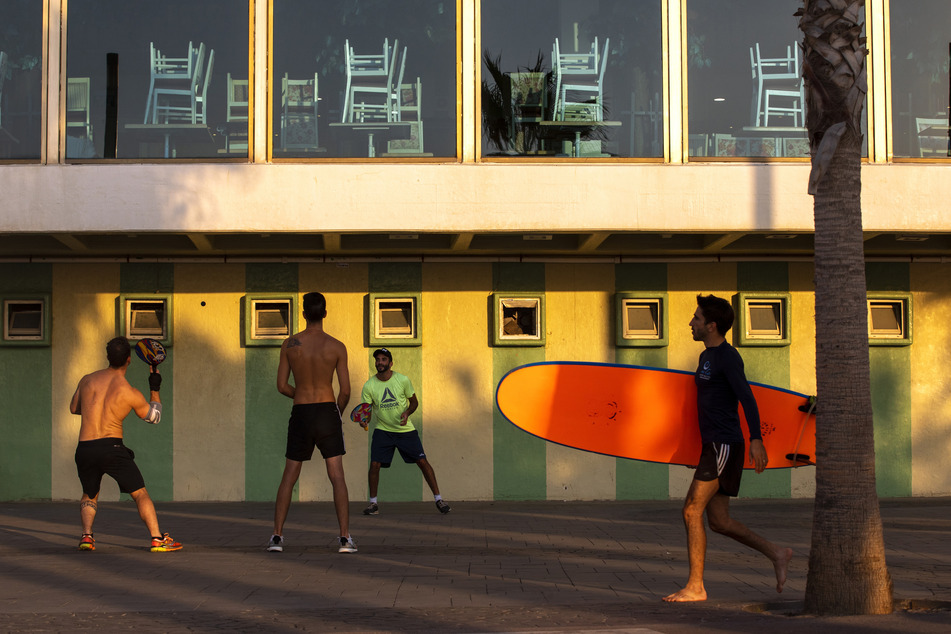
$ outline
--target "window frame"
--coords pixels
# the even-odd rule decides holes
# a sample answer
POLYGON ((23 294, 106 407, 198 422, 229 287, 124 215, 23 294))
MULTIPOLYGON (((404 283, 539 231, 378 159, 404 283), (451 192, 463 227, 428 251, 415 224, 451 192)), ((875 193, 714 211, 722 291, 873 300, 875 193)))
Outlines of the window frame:
POLYGON ((383 346, 388 347, 409 347, 422 345, 421 322, 421 305, 422 293, 416 292, 375 292, 367 294, 367 304, 366 308, 368 341, 371 347, 383 346), (410 304, 411 311, 410 315, 411 331, 408 335, 384 333, 380 331, 382 320, 380 316, 380 306, 382 302, 391 302, 404 301, 410 304))
POLYGON ((141 293, 119 294, 116 300, 116 335, 125 337, 133 342, 148 338, 159 341, 165 348, 172 345, 173 337, 172 320, 172 301, 173 295, 169 293, 155 293, 151 294, 141 293), (141 336, 133 335, 129 330, 129 311, 131 302, 162 302, 164 306, 164 319, 162 337, 149 335, 141 336))
POLYGON ((6 294, 0 296, 0 306, 2 306, 2 313, 3 323, 0 335, 0 346, 7 347, 47 347, 51 345, 51 333, 50 294, 6 294), (9 333, 8 308, 11 303, 36 303, 41 307, 40 325, 41 331, 39 336, 27 335, 17 335, 9 333))
POLYGON ((243 342, 246 347, 281 347, 286 339, 299 330, 299 319, 298 298, 296 293, 248 293, 243 297, 242 308, 242 317, 243 325, 242 329, 243 342), (274 303, 288 301, 288 334, 281 336, 269 336, 265 337, 255 336, 255 304, 259 302, 264 303, 274 303))
POLYGON ((749 347, 785 347, 791 345, 791 293, 786 293, 743 292, 736 295, 735 315, 736 314, 734 334, 738 345, 749 347), (751 318, 748 311, 751 303, 775 303, 779 303, 780 307, 779 313, 780 321, 778 335, 749 333, 751 318))
POLYGON ((667 347, 669 343, 668 318, 668 300, 667 293, 641 292, 621 292, 615 294, 615 324, 616 346, 621 348, 634 347, 667 347), (657 336, 641 335, 625 336, 625 308, 630 303, 656 303, 658 312, 657 317, 657 336))
POLYGON ((911 292, 867 292, 866 307, 868 338, 870 346, 910 346, 913 342, 913 297, 911 292), (903 331, 899 336, 893 336, 886 334, 874 334, 871 315, 872 303, 882 303, 900 303, 903 331))
POLYGON ((493 293, 490 299, 492 317, 491 324, 492 330, 491 339, 493 347, 544 347, 546 342, 545 317, 545 293, 522 292, 504 293, 493 293), (536 335, 505 335, 502 331, 504 324, 503 313, 506 301, 521 302, 535 300, 536 317, 535 317, 536 335))

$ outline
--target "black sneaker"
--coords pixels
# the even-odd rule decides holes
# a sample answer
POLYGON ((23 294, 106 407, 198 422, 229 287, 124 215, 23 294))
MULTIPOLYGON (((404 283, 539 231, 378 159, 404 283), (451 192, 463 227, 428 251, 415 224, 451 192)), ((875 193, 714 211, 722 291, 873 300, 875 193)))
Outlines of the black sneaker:
POLYGON ((443 514, 448 514, 451 509, 450 505, 446 502, 441 499, 435 502, 437 509, 443 514))
POLYGON ((284 544, 284 538, 279 535, 273 534, 270 539, 265 549, 270 552, 282 552, 284 544))
POLYGON ((366 515, 379 515, 379 507, 377 503, 371 503, 364 509, 363 514, 366 515))

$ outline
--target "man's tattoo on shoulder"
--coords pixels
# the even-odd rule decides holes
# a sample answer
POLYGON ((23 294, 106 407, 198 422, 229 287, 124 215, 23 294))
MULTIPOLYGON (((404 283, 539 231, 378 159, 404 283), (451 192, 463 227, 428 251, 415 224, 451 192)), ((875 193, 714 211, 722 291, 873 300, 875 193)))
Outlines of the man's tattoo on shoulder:
POLYGON ((302 343, 295 337, 291 337, 293 338, 288 339, 286 346, 288 348, 297 347, 302 345, 302 343))

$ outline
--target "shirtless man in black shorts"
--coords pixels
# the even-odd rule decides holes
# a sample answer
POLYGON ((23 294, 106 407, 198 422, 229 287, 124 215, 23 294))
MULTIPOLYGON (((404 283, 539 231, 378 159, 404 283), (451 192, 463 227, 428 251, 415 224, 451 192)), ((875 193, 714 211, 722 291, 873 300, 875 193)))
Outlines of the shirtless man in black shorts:
POLYGON ((75 459, 83 490, 81 505, 82 538, 78 547, 82 550, 95 551, 95 542, 92 529, 96 513, 102 475, 107 474, 117 481, 121 491, 130 494, 136 504, 140 517, 150 532, 152 552, 164 552, 180 550, 182 545, 160 531, 153 503, 145 488, 144 480, 134 460, 134 453, 123 444, 123 419, 132 411, 148 423, 157 424, 161 417, 161 405, 159 393, 161 377, 154 365, 149 378, 150 402, 146 401, 142 393, 130 385, 126 379, 126 372, 131 360, 131 347, 126 337, 117 337, 107 343, 106 350, 109 367, 82 377, 70 403, 70 413, 81 416, 81 427, 75 459))
POLYGON ((727 300, 710 295, 697 295, 698 307, 690 323, 694 340, 705 344, 695 376, 699 422, 702 444, 701 457, 684 504, 683 515, 688 541, 689 578, 684 588, 663 598, 668 602, 704 601, 707 595, 703 582, 706 540, 703 516, 705 510, 711 529, 764 554, 774 565, 777 593, 782 591, 793 550, 780 547, 757 534, 729 515, 729 498, 738 495, 745 458, 745 446, 737 406, 742 403, 750 431, 750 458, 758 474, 766 468, 768 458, 762 439, 757 405, 745 375, 743 362, 738 352, 724 338, 734 322, 734 311, 727 300))
POLYGON ((323 331, 323 320, 326 315, 326 300, 322 294, 312 291, 303 297, 303 315, 307 323, 306 329, 289 337, 282 345, 277 378, 277 390, 294 401, 288 428, 286 462, 275 505, 274 532, 267 545, 267 551, 282 552, 284 547, 283 526, 287 516, 294 486, 299 478, 303 461, 311 460, 315 446, 321 451, 333 490, 334 503, 339 526, 339 553, 358 552, 349 532, 349 500, 342 459, 345 451, 340 412, 344 411, 350 399, 350 382, 346 346, 323 331), (336 371, 340 394, 334 399, 333 378, 336 371), (288 383, 293 372, 294 386, 288 383))

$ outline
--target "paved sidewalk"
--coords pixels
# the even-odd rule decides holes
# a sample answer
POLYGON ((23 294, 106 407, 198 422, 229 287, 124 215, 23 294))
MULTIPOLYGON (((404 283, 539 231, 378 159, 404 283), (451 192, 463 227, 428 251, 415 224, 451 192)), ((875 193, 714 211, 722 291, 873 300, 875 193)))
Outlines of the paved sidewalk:
POLYGON ((360 550, 354 555, 335 552, 335 521, 330 503, 296 503, 291 506, 284 553, 264 552, 274 506, 269 503, 157 503, 160 522, 186 548, 176 553, 149 553, 144 529, 132 503, 101 503, 96 524, 97 551, 78 552, 79 503, 0 503, 0 631, 85 631, 89 630, 155 632, 200 631, 450 631, 469 632, 570 631, 683 633, 688 632, 947 632, 951 624, 951 498, 882 501, 888 561, 897 600, 913 601, 912 608, 886 617, 815 618, 794 615, 804 596, 811 527, 812 501, 740 500, 733 503, 734 516, 770 539, 796 551, 784 593, 777 595, 771 565, 760 555, 716 534, 709 537, 706 584, 710 600, 701 604, 666 605, 660 598, 682 586, 687 576, 685 539, 680 518, 680 501, 638 502, 454 502, 451 514, 442 516, 432 503, 382 503, 380 516, 362 516, 363 502, 352 502, 351 532, 360 550), (751 612, 755 605, 766 606, 767 613, 751 612))

